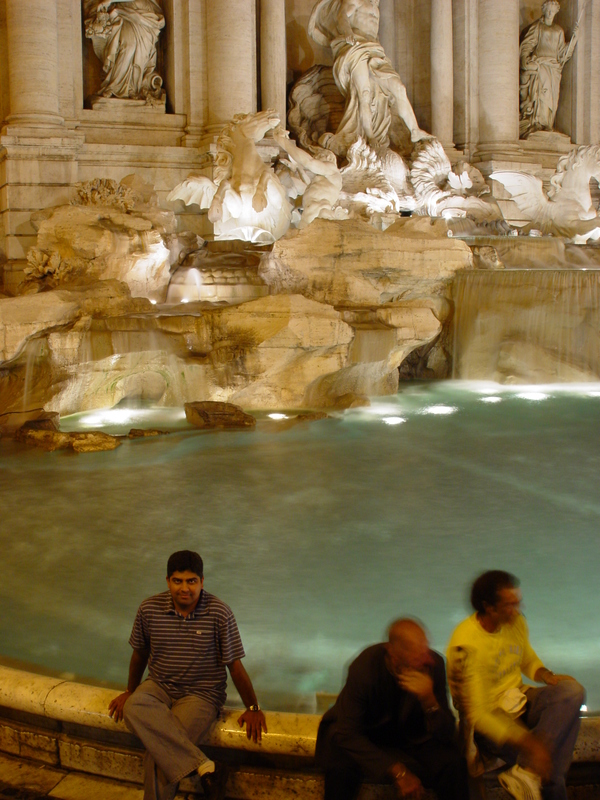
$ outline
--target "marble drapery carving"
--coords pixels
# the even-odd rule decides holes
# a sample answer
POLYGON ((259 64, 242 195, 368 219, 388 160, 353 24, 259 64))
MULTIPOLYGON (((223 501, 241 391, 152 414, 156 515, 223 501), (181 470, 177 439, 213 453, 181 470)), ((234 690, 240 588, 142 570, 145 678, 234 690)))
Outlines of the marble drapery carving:
POLYGON ((563 29, 553 21, 560 8, 559 0, 547 0, 542 7, 542 17, 534 22, 525 33, 520 48, 520 136, 525 139, 530 133, 540 130, 553 131, 558 106, 561 80, 563 68, 573 54, 577 40, 578 33, 577 26, 570 41, 566 43, 563 29))
POLYGON ((321 143, 342 157, 361 136, 374 149, 386 149, 389 145, 389 133, 394 114, 403 120, 409 130, 412 142, 422 140, 427 134, 420 129, 411 105, 407 97, 405 88, 378 40, 379 20, 379 0, 319 0, 313 10, 309 23, 309 34, 318 44, 331 47, 334 57, 334 76, 337 86, 346 100, 345 114, 335 134, 326 134, 321 143))
POLYGON ((92 39, 96 54, 102 62, 105 78, 98 92, 101 96, 145 101, 151 103, 163 101, 162 78, 156 73, 158 37, 166 22, 158 0, 93 0, 86 3, 86 37, 92 39))

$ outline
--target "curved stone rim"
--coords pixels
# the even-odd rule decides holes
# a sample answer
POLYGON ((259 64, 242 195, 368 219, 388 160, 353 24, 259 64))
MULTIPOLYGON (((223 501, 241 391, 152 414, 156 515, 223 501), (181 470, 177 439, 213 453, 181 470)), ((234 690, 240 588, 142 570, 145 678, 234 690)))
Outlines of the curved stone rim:
MULTIPOLYGON (((0 706, 15 711, 100 730, 130 733, 123 722, 115 723, 108 714, 108 704, 116 694, 116 690, 38 674, 0 665, 0 706)), ((268 733, 264 734, 260 744, 253 744, 236 722, 242 709, 225 708, 211 730, 205 743, 212 747, 265 753, 275 755, 290 755, 313 759, 320 716, 315 714, 280 712, 266 712, 268 733)), ((600 762, 600 716, 584 717, 574 754, 574 762, 600 762)))

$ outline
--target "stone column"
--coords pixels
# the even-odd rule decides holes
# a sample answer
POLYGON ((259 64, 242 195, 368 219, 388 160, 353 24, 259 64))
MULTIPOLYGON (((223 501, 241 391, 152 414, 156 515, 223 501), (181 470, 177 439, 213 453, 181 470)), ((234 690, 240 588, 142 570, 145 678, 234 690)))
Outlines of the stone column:
POLYGON ((493 154, 508 155, 515 154, 519 149, 519 0, 479 0, 479 23, 478 28, 479 50, 479 139, 478 152, 481 158, 493 154))
POLYGON ((379 8, 380 12, 379 40, 383 47, 386 55, 390 60, 395 69, 397 69, 396 52, 396 35, 395 0, 380 0, 379 8))
POLYGON ((206 17, 208 52, 208 126, 224 124, 237 113, 251 113, 257 110, 256 8, 255 0, 209 0, 206 5, 206 17))
POLYGON ((7 121, 10 125, 42 128, 62 125, 64 121, 59 112, 58 29, 57 0, 6 0, 10 109, 10 114, 7 121))
POLYGON ((432 133, 446 147, 453 147, 454 99, 453 51, 453 23, 452 0, 431 0, 431 79, 432 133))
POLYGON ((261 0, 260 11, 260 39, 261 89, 261 110, 274 109, 279 114, 282 124, 286 126, 287 88, 287 62, 286 37, 285 0, 261 0))

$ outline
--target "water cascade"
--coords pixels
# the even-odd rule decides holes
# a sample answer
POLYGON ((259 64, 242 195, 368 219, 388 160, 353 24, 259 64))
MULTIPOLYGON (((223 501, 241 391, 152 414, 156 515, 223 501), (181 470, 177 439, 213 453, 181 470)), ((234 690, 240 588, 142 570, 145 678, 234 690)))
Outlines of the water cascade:
POLYGON ((571 270, 511 269, 493 271, 467 272, 456 276, 453 292, 455 306, 454 333, 454 378, 472 380, 492 380, 501 383, 552 383, 597 381, 600 377, 600 270, 571 270))

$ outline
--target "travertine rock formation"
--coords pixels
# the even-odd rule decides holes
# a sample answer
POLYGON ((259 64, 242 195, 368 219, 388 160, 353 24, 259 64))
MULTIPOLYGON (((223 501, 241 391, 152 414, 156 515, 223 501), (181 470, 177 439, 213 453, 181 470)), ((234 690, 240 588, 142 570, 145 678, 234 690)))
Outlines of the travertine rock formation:
POLYGON ((272 294, 237 306, 155 309, 147 299, 131 298, 125 284, 105 281, 87 287, 56 290, 0 302, 0 352, 13 377, 1 390, 0 404, 5 410, 43 407, 63 413, 133 401, 175 406, 198 400, 227 401, 253 408, 344 406, 365 400, 366 396, 394 392, 398 384, 398 367, 412 351, 436 341, 450 313, 450 285, 457 270, 472 269, 472 253, 463 242, 449 237, 445 221, 416 218, 398 222, 382 234, 363 222, 315 220, 309 227, 279 241, 259 269, 272 294))
POLYGON ((288 236, 275 244, 271 256, 264 260, 260 273, 275 292, 299 292, 312 299, 344 309, 366 309, 408 304, 430 306, 441 309, 445 292, 456 271, 472 267, 472 253, 464 242, 448 237, 448 227, 444 221, 418 217, 399 221, 382 233, 376 233, 368 224, 358 221, 328 221, 316 220, 305 230, 288 236))
POLYGON ((186 419, 194 426, 201 429, 226 429, 255 428, 256 420, 252 415, 245 413, 241 407, 231 403, 210 401, 199 401, 184 404, 186 419))
POLYGON ((132 176, 119 184, 111 180, 96 180, 80 185, 77 198, 69 205, 63 205, 39 214, 34 221, 38 229, 37 245, 29 251, 25 282, 25 291, 113 279, 126 282, 134 297, 143 297, 157 301, 165 300, 170 277, 171 253, 166 244, 167 238, 176 232, 176 216, 170 211, 161 210, 151 188, 132 176))

